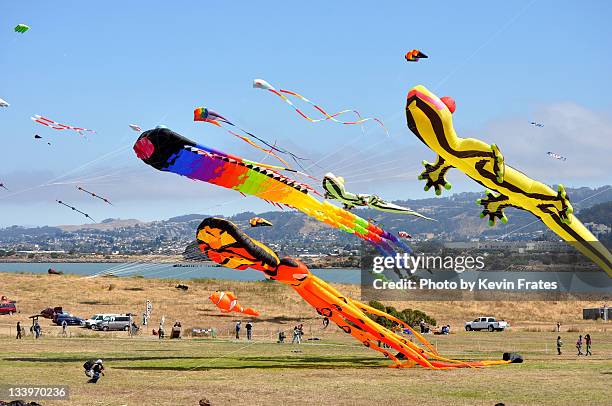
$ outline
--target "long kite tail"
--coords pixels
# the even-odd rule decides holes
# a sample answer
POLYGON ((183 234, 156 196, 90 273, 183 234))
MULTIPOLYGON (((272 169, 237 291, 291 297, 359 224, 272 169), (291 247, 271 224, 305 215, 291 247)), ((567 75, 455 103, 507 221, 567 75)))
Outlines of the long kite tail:
POLYGON ((347 109, 331 114, 327 112, 324 108, 316 104, 311 100, 296 92, 285 89, 276 89, 266 81, 262 79, 256 79, 253 83, 253 87, 269 91, 279 97, 305 119, 313 123, 324 121, 332 121, 340 124, 349 125, 361 125, 366 122, 371 121, 377 122, 383 129, 387 135, 389 135, 388 131, 382 121, 375 117, 369 117, 363 118, 359 111, 352 109, 347 109), (323 118, 314 118, 309 116, 299 109, 285 94, 295 97, 309 104, 322 114, 323 118), (343 121, 336 118, 349 113, 353 113, 356 117, 356 119, 349 121, 343 121))
POLYGON ((63 124, 57 122, 53 120, 47 118, 40 115, 34 115, 31 119, 36 122, 40 124, 51 128, 55 130, 72 130, 82 134, 82 132, 88 132, 95 133, 96 131, 90 129, 63 124))
POLYGON ((274 145, 262 138, 240 127, 218 113, 205 107, 198 107, 194 109, 194 121, 201 121, 210 123, 224 129, 230 134, 240 139, 253 147, 262 151, 280 161, 286 168, 291 166, 283 159, 279 157, 276 153, 289 155, 302 169, 304 169, 300 161, 305 159, 285 149, 278 147, 275 142, 274 145), (228 126, 240 131, 243 135, 237 133, 231 130, 228 126), (268 148, 261 147, 255 140, 263 144, 268 148))
POLYGON ((256 317, 260 316, 260 313, 257 311, 251 308, 246 307, 248 308, 243 308, 242 313, 248 315, 254 316, 256 317))
POLYGON ((358 328, 366 332, 376 339, 384 343, 422 366, 434 369, 469 368, 509 364, 513 361, 501 360, 469 361, 450 359, 439 355, 433 346, 417 333, 415 335, 427 349, 422 348, 372 320, 364 313, 364 309, 373 314, 377 314, 390 320, 397 321, 399 325, 408 326, 392 316, 363 304, 344 297, 338 291, 316 276, 312 275, 312 283, 308 289, 310 294, 318 296, 329 303, 332 312, 339 312, 354 328, 358 328))

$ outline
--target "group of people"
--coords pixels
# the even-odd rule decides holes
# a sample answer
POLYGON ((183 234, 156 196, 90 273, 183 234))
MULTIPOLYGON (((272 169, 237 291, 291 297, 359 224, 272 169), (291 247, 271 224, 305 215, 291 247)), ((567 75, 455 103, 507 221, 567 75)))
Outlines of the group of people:
MULTIPOLYGON (((295 326, 294 327, 292 333, 292 344, 301 344, 302 340, 302 336, 304 335, 303 326, 303 324, 299 324, 295 326)), ((277 343, 284 343, 286 338, 286 335, 284 331, 280 331, 279 330, 277 343)), ((324 321, 324 325, 323 329, 327 327, 324 321)))
MULTIPOLYGON (((576 342, 575 346, 577 350, 577 357, 582 355, 586 356, 590 355, 592 356, 591 348, 592 344, 592 340, 590 334, 586 334, 583 339, 583 335, 579 335, 578 339, 576 342), (583 345, 585 347, 585 351, 583 354, 583 345)), ((558 355, 563 355, 561 350, 563 343, 560 336, 558 336, 556 344, 558 355)))
MULTIPOLYGON (((247 335, 247 340, 252 340, 253 328, 253 324, 250 320, 246 322, 245 327, 247 335)), ((235 326, 235 335, 236 339, 240 339, 240 333, 242 325, 241 321, 238 321, 235 326)))
MULTIPOLYGON (((37 339, 42 336, 42 329, 40 325, 37 320, 36 320, 32 326, 30 327, 30 331, 35 337, 37 339)), ((16 339, 22 339, 26 332, 24 326, 23 328, 21 324, 18 320, 16 327, 16 339)))

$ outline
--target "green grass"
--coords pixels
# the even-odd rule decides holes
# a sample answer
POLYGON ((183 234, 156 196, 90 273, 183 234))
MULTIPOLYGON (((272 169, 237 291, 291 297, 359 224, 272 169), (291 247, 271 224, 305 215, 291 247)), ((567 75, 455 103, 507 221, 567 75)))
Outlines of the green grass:
POLYGON ((600 333, 594 336, 594 356, 588 359, 575 356, 571 345, 573 334, 563 333, 566 343, 564 356, 557 357, 552 346, 556 333, 511 332, 497 333, 460 333, 445 337, 431 337, 442 354, 461 359, 499 359, 502 352, 516 350, 525 356, 526 363, 488 368, 441 371, 432 371, 417 367, 399 370, 387 368, 389 363, 377 353, 357 344, 349 336, 299 345, 300 352, 291 352, 299 346, 266 342, 253 342, 226 340, 158 340, 150 337, 124 338, 44 338, 38 341, 28 338, 20 342, 0 337, 0 384, 61 384, 70 386, 72 398, 68 401, 44 402, 44 405, 138 405, 142 404, 171 405, 197 405, 199 398, 206 397, 216 405, 231 404, 323 404, 346 405, 377 404, 460 405, 491 405, 501 401, 509 405, 606 405, 609 399, 608 381, 612 372, 612 334, 600 333), (81 366, 85 360, 99 357, 105 360, 107 375, 96 385, 87 385, 81 366))

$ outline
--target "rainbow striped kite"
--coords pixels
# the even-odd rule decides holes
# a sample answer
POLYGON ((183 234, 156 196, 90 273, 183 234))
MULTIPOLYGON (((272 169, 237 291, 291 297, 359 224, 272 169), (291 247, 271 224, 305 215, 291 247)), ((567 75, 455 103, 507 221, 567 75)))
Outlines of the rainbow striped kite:
POLYGON ((173 173, 238 191, 243 194, 255 196, 279 207, 285 206, 299 210, 307 215, 336 228, 355 235, 371 243, 384 255, 394 255, 397 247, 410 253, 410 248, 394 235, 363 219, 326 201, 320 201, 312 195, 317 193, 312 187, 285 176, 261 164, 215 150, 198 144, 166 128, 157 128, 143 132, 134 145, 135 154, 147 164, 159 170, 173 173))

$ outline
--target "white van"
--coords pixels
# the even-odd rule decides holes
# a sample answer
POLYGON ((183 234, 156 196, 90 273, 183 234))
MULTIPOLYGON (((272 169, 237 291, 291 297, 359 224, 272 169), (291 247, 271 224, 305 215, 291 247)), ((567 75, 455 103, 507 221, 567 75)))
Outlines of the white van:
POLYGON ((115 316, 115 314, 94 314, 90 319, 84 320, 81 324, 82 326, 86 328, 90 328, 90 329, 99 322, 103 321, 105 317, 108 317, 115 316))

